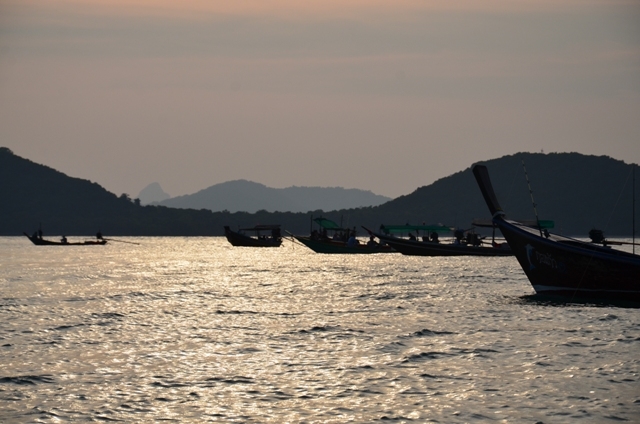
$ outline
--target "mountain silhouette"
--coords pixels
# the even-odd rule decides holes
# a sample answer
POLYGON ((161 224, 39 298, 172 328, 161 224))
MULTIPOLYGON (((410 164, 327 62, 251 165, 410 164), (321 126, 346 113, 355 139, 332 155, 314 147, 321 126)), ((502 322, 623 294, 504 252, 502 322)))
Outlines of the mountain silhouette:
POLYGON ((140 191, 138 197, 142 205, 150 204, 156 202, 161 202, 165 200, 170 198, 171 196, 165 192, 161 187, 159 183, 155 182, 150 184, 140 191))
MULTIPOLYGON (((606 156, 594 156, 575 153, 519 153, 481 162, 487 166, 498 198, 508 218, 534 221, 536 217, 523 166, 524 161, 539 219, 555 221, 555 231, 567 235, 586 236, 589 230, 594 227, 604 230, 607 235, 633 235, 633 199, 632 186, 633 166, 606 156)), ((459 227, 469 227, 474 218, 490 218, 488 210, 472 174, 472 163, 468 168, 436 181, 432 185, 420 187, 412 193, 395 199, 376 208, 375 214, 388 223, 437 223, 459 227)), ((352 221, 365 220, 365 216, 355 213, 350 215, 352 221)), ((640 223, 637 207, 635 221, 640 223)), ((640 185, 636 184, 636 197, 640 185)))
POLYGON ((261 184, 245 180, 236 180, 214 185, 191 195, 179 196, 159 202, 157 204, 170 207, 179 208, 208 209, 214 211, 226 210, 232 212, 242 211, 253 213, 262 210, 273 212, 279 211, 304 212, 321 209, 326 210, 348 209, 369 206, 377 206, 392 199, 359 189, 348 189, 337 187, 299 187, 295 186, 281 189, 271 188, 261 184))
MULTIPOLYGON (((262 209, 255 213, 170 208, 165 206, 144 206, 124 193, 118 197, 96 183, 68 176, 51 168, 17 156, 7 148, 0 147, 0 235, 20 235, 24 231, 33 232, 41 223, 46 235, 88 235, 100 230, 105 236, 122 235, 207 236, 223 234, 223 225, 233 228, 265 224, 278 224, 295 234, 308 234, 312 217, 323 216, 350 227, 364 225, 370 228, 378 228, 380 224, 433 223, 468 228, 474 218, 489 218, 489 213, 469 167, 382 205, 335 210, 319 209, 307 212, 268 212, 262 209)), ((585 237, 591 228, 603 229, 606 236, 631 236, 633 229, 633 166, 606 156, 591 156, 574 153, 520 153, 482 162, 488 167, 499 200, 508 217, 516 219, 535 219, 534 209, 522 165, 524 160, 539 218, 556 222, 554 232, 585 237)), ((635 208, 635 221, 639 222, 640 208, 635 208)), ((639 184, 635 184, 637 195, 639 184)))

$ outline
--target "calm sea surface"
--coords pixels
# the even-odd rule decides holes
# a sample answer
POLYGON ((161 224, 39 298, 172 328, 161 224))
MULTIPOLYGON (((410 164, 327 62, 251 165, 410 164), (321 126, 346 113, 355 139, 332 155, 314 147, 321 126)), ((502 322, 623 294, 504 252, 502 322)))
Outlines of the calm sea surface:
POLYGON ((564 423, 640 422, 640 309, 586 304, 552 304, 531 297, 533 291, 514 258, 421 258, 397 254, 357 255, 320 255, 287 240, 281 249, 232 248, 224 238, 120 238, 140 245, 112 242, 105 246, 56 248, 34 246, 24 237, 0 237, 0 422, 164 421, 225 422, 367 422, 376 421, 462 423, 467 422, 564 423))

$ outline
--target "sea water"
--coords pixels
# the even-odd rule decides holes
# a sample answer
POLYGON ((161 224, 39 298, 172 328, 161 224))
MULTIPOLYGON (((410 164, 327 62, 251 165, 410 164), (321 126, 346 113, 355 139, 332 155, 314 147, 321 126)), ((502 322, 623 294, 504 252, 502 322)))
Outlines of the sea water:
POLYGON ((321 255, 288 240, 279 248, 239 248, 230 246, 224 238, 120 238, 104 246, 35 247, 24 237, 0 237, 0 422, 120 421, 125 422, 178 421, 209 422, 437 422, 441 423, 496 422, 532 423, 640 421, 640 309, 608 305, 545 302, 533 296, 533 290, 513 257, 488 258, 468 257, 432 258, 386 254, 364 255, 321 255))

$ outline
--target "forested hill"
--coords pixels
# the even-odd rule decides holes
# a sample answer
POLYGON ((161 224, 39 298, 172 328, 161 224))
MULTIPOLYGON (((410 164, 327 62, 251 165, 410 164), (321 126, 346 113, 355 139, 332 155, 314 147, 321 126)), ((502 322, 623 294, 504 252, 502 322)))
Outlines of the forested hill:
MULTIPOLYGON (((557 153, 545 154, 520 153, 482 162, 487 166, 498 198, 508 217, 515 219, 535 219, 534 210, 524 171, 526 167, 539 218, 554 220, 556 232, 586 237, 589 230, 594 227, 604 230, 607 235, 631 235, 633 224, 632 165, 604 156, 589 156, 576 153, 557 153)), ((379 213, 392 221, 403 222, 403 214, 407 220, 415 221, 421 215, 426 222, 441 221, 446 224, 464 227, 475 217, 489 217, 489 213, 471 171, 472 165, 466 169, 421 188, 412 193, 380 206, 379 213)), ((640 215, 636 207, 636 223, 640 224, 640 215)), ((640 184, 636 184, 636 198, 638 196, 640 184)))
POLYGON ((214 211, 222 210, 255 212, 259 210, 302 212, 319 209, 330 210, 354 208, 362 206, 377 206, 392 199, 383 196, 377 195, 369 191, 336 187, 301 187, 273 188, 254 182, 243 180, 236 180, 218 184, 193 194, 175 197, 156 203, 165 207, 207 209, 214 211))
MULTIPOLYGON (((311 217, 324 216, 351 227, 365 225, 376 229, 380 224, 435 223, 468 228, 473 218, 487 218, 489 213, 471 173, 471 163, 466 169, 379 206, 328 212, 319 210, 302 213, 258 211, 254 214, 239 212, 212 212, 208 210, 176 209, 159 206, 143 206, 125 195, 117 196, 95 183, 72 177, 15 155, 8 149, 0 147, 0 235, 19 235, 23 231, 32 232, 41 224, 46 235, 89 235, 101 230, 105 236, 126 235, 222 235, 224 224, 233 228, 276 223, 293 233, 308 234, 311 217)), ((541 154, 522 153, 483 162, 488 166, 499 200, 508 217, 532 220, 534 213, 522 166, 524 159, 540 218, 555 220, 557 231, 566 234, 584 236, 594 227, 604 230, 607 236, 632 234, 632 166, 608 157, 587 156, 575 153, 541 154)), ((636 222, 640 225, 637 207, 636 222)))

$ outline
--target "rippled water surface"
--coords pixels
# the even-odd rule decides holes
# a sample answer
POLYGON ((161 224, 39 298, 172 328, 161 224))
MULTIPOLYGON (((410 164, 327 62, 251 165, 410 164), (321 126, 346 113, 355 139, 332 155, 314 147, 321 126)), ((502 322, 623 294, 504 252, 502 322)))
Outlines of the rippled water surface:
POLYGON ((529 296, 534 293, 514 258, 419 258, 396 254, 358 255, 320 255, 287 241, 281 249, 232 248, 223 238, 121 238, 140 245, 112 242, 105 246, 75 247, 40 247, 31 245, 26 238, 4 237, 0 239, 0 422, 124 421, 319 422, 364 422, 388 420, 398 422, 640 422, 640 309, 586 304, 552 304, 529 296))

